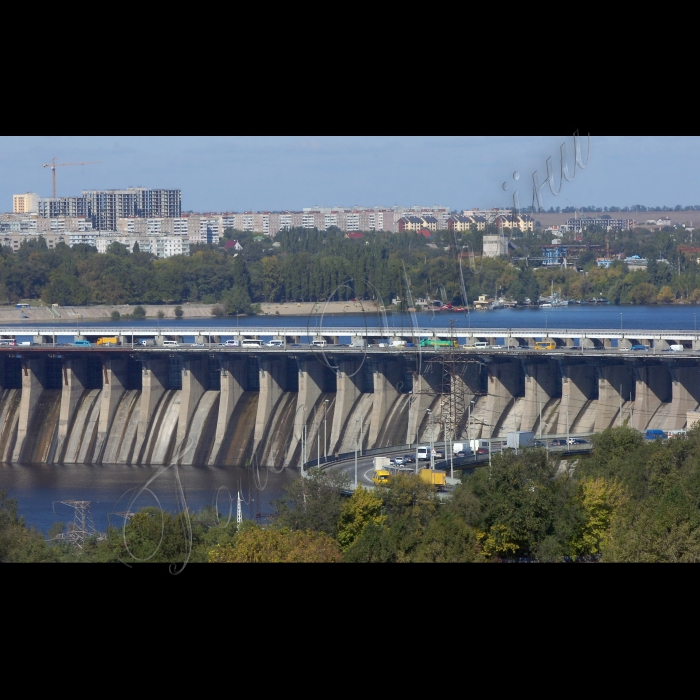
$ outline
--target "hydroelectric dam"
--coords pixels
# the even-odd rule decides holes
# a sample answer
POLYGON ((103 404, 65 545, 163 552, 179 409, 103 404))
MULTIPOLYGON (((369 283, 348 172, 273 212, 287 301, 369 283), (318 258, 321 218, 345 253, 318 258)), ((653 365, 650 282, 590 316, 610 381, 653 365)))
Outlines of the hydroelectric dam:
POLYGON ((273 468, 296 467, 300 464, 302 435, 307 443, 307 460, 372 448, 484 437, 500 437, 513 430, 532 430, 541 435, 588 434, 628 421, 634 429, 685 429, 700 404, 700 336, 695 332, 638 330, 432 329, 399 336, 380 329, 322 329, 323 348, 303 344, 299 329, 272 328, 196 331, 194 344, 183 345, 181 328, 138 329, 138 335, 124 335, 123 328, 60 329, 61 335, 91 341, 114 334, 119 346, 85 346, 56 342, 56 329, 0 327, 0 462, 160 465, 176 460, 182 465, 241 466, 250 461, 273 468), (280 339, 279 347, 224 347, 224 338, 280 339), (421 338, 450 340, 442 347, 420 347, 421 338), (31 334, 34 344, 16 344, 15 334, 31 334), (341 338, 355 339, 355 345, 340 345, 341 338), (537 349, 543 339, 551 349, 537 349))

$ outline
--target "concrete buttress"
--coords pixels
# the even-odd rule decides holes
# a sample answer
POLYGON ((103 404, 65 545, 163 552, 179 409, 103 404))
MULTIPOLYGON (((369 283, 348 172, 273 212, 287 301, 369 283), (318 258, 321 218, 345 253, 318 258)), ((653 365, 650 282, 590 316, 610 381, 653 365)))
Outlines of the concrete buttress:
POLYGON ((142 385, 140 409, 137 427, 137 436, 134 451, 134 464, 139 462, 148 430, 156 408, 166 389, 168 382, 168 369, 167 360, 163 358, 144 358, 142 360, 142 385))
POLYGON ((20 402, 18 428, 17 437, 12 458, 13 462, 21 461, 21 456, 27 437, 29 426, 40 395, 46 385, 46 359, 42 357, 36 358, 22 358, 22 389, 20 402))
POLYGON ((344 360, 339 361, 339 368, 336 374, 336 396, 329 446, 329 454, 337 454, 343 432, 353 407, 362 393, 362 388, 364 380, 364 365, 358 360, 344 360))
POLYGON ((191 464, 197 446, 190 441, 186 440, 191 421, 199 402, 208 386, 208 356, 198 355, 193 357, 186 357, 183 362, 182 373, 182 386, 180 402, 180 411, 178 420, 176 449, 180 449, 179 461, 183 464, 191 464))
POLYGON ((515 362, 510 361, 501 363, 495 362, 488 364, 488 391, 484 424, 481 436, 485 438, 495 437, 502 422, 508 408, 518 394, 520 385, 520 366, 515 362))
POLYGON ((229 421, 239 401, 245 390, 246 363, 244 359, 221 359, 221 387, 216 430, 214 443, 207 465, 214 465, 219 454, 229 421))
POLYGON ((620 406, 626 403, 634 390, 634 377, 631 367, 625 363, 615 364, 602 364, 598 365, 598 400, 596 410, 595 431, 599 432, 620 423, 620 406))
POLYGON ((59 462, 63 458, 63 448, 77 404, 84 391, 87 384, 87 359, 83 357, 67 358, 63 365, 62 372, 62 388, 57 440, 56 455, 59 462))
POLYGON ((561 435, 565 434, 567 430, 572 431, 579 417, 596 394, 596 381, 595 368, 586 364, 577 365, 562 363, 562 383, 561 394, 562 398, 558 415, 558 423, 555 432, 561 435))
POLYGON ((401 367, 398 362, 382 361, 375 363, 374 380, 374 398, 370 428, 369 445, 374 447, 390 408, 398 397, 399 393, 398 384, 402 380, 401 367))
POLYGON ((125 391, 127 380, 127 360, 123 358, 105 358, 103 362, 103 386, 100 398, 100 410, 94 456, 96 464, 101 462, 108 435, 119 403, 125 391))
POLYGON ((260 379, 259 398, 254 433, 253 454, 257 453, 259 445, 265 437, 268 423, 271 415, 284 390, 284 372, 286 368, 284 361, 268 358, 259 358, 259 367, 260 379))
POLYGON ((633 412, 632 427, 641 431, 645 431, 650 421, 663 403, 671 400, 671 378, 668 368, 662 365, 640 365, 635 366, 636 387, 633 412))

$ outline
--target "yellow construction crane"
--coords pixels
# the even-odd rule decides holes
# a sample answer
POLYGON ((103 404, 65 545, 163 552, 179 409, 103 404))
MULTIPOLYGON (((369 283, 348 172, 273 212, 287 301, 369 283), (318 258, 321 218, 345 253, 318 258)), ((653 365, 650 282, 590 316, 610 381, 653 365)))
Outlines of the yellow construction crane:
POLYGON ((55 163, 56 159, 57 158, 53 157, 52 162, 48 163, 42 164, 42 167, 50 167, 52 172, 53 196, 54 200, 56 197, 56 167, 71 166, 81 166, 91 164, 99 164, 102 162, 91 162, 69 163, 55 163))

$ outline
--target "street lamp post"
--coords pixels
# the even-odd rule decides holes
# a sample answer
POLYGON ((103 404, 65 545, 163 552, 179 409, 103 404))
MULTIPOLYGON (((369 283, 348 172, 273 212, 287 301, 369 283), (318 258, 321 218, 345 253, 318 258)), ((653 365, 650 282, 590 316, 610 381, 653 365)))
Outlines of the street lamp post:
MULTIPOLYGON (((305 459, 305 446, 306 428, 304 423, 302 431, 300 431, 301 445, 301 463, 300 467, 301 471, 301 476, 304 477, 305 475, 304 469, 305 459)), ((303 411, 302 412, 302 422, 303 420, 303 415, 306 409, 306 405, 301 405, 303 406, 298 407, 296 413, 298 414, 299 410, 303 411)), ((296 422, 296 416, 295 418, 295 424, 296 422)))
POLYGON ((434 439, 432 418, 432 414, 431 409, 426 409, 428 416, 428 427, 430 435, 430 469, 434 471, 434 448, 433 450, 434 439))
MULTIPOLYGON (((357 432, 356 435, 355 453, 354 468, 354 487, 356 491, 358 484, 358 449, 357 432)), ((359 419, 356 419, 357 423, 359 419)))
POLYGON ((328 398, 324 402, 325 407, 324 416, 324 459, 327 463, 327 424, 326 420, 327 418, 328 398))
POLYGON ((566 405, 566 413, 567 435, 567 449, 568 451, 570 435, 569 416, 569 404, 568 399, 569 395, 565 393, 566 405))

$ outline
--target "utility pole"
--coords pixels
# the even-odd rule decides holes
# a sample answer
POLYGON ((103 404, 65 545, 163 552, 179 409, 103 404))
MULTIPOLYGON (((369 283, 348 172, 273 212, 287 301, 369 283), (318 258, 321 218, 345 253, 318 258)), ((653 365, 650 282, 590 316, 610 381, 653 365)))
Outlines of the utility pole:
POLYGON ((327 463, 327 409, 329 400, 327 398, 324 402, 325 407, 324 416, 324 459, 327 463))
POLYGON ((619 427, 623 426, 622 425, 622 385, 620 385, 619 400, 619 427))
MULTIPOLYGON (((357 489, 357 450, 358 446, 357 439, 357 431, 355 431, 355 489, 357 489)), ((360 419, 359 418, 355 418, 355 423, 359 423, 360 419)))
POLYGON ((243 520, 241 502, 240 491, 238 491, 237 498, 237 524, 240 528, 240 526, 243 520))

